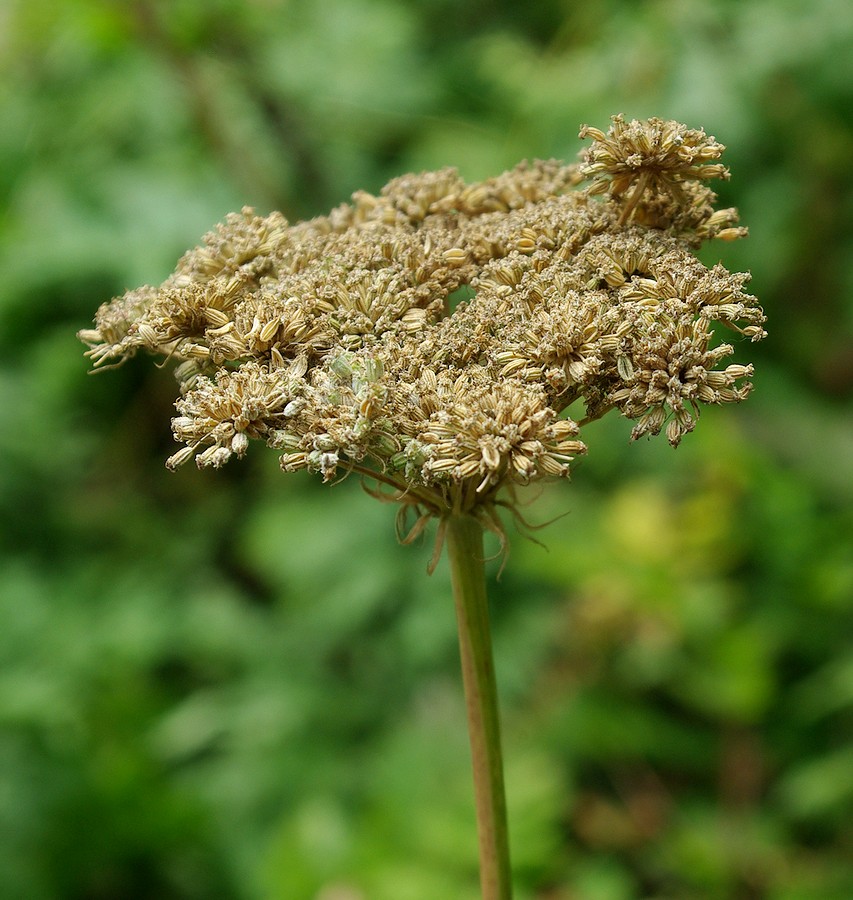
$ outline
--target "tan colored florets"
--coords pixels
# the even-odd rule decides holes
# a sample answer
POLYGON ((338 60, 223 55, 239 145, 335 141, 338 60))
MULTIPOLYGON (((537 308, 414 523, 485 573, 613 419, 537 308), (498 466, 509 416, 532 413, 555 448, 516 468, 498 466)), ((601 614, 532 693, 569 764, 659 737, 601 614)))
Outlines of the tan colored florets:
POLYGON ((143 287, 99 308, 94 328, 79 332, 96 367, 123 361, 141 349, 175 363, 181 392, 172 429, 184 446, 167 461, 172 469, 194 457, 200 466, 219 467, 257 439, 280 451, 283 470, 308 469, 331 481, 354 471, 382 487, 381 495, 415 511, 414 535, 429 517, 469 512, 504 539, 495 506, 510 504, 502 492, 540 479, 568 477, 571 459, 587 450, 565 409, 582 399, 588 422, 615 408, 634 421, 632 438, 664 432, 674 446, 694 427, 702 405, 737 402, 749 394, 751 366, 723 362, 735 351, 715 336, 714 322, 753 342, 764 337, 762 309, 744 289, 748 276, 702 265, 693 252, 705 239, 742 237, 735 209, 714 210, 716 197, 703 181, 729 174, 717 161, 724 147, 702 131, 658 119, 628 122, 616 115, 607 133, 586 126, 580 134, 594 139, 581 165, 528 162, 490 180, 467 185, 453 168, 397 178, 375 195, 359 192, 327 216, 290 226, 281 215, 257 216, 250 208, 230 216, 182 259, 160 288, 143 287))
POLYGON ((257 216, 251 208, 245 206, 241 212, 228 215, 224 223, 218 226, 204 237, 202 245, 186 253, 179 262, 172 280, 179 285, 196 283, 215 278, 236 278, 245 283, 257 284, 261 277, 270 273, 275 267, 274 256, 281 253, 282 245, 288 243, 288 223, 280 213, 273 213, 265 217, 257 216))
POLYGON ((692 320, 684 316, 679 304, 663 303, 650 322, 639 327, 626 361, 626 367, 621 374, 625 384, 610 393, 609 401, 630 418, 637 420, 631 436, 636 439, 646 434, 658 434, 666 423, 666 432, 669 443, 676 447, 683 436, 695 427, 701 404, 719 404, 744 400, 751 389, 751 383, 736 384, 752 374, 752 366, 731 365, 721 370, 716 368, 720 361, 733 353, 733 348, 726 343, 710 349, 711 335, 706 318, 692 320))
POLYGON ((423 477, 426 483, 469 483, 474 491, 459 499, 464 508, 477 502, 477 495, 486 494, 506 481, 526 484, 537 478, 568 476, 570 460, 587 449, 577 440, 578 426, 569 419, 558 419, 542 388, 508 378, 495 382, 489 370, 474 365, 457 374, 443 371, 436 381, 434 407, 438 407, 431 415, 418 439, 424 447, 423 477))
POLYGON ((85 329, 78 332, 78 338, 90 347, 86 354, 93 360, 93 366, 98 367, 111 362, 116 365, 131 357, 141 345, 141 341, 128 337, 132 327, 157 298, 159 292, 157 288, 146 285, 100 306, 95 316, 94 329, 85 329))
POLYGON ((280 460, 284 471, 308 470, 321 473, 326 482, 338 477, 338 466, 346 474, 348 467, 370 459, 384 469, 385 462, 400 446, 388 408, 389 398, 389 381, 382 356, 375 352, 365 350, 358 352, 343 351, 329 354, 322 364, 313 369, 304 387, 301 398, 284 411, 288 421, 276 435, 273 445, 286 451, 280 460))
POLYGON ((167 466, 173 469, 194 457, 199 467, 220 467, 233 455, 243 457, 251 438, 274 443, 279 430, 287 421, 288 409, 297 402, 303 391, 303 379, 307 366, 306 359, 300 358, 288 363, 277 353, 265 365, 251 360, 236 370, 220 369, 213 379, 204 379, 175 404, 179 414, 172 422, 175 439, 188 445, 167 460, 167 466))
POLYGON ((585 152, 581 175, 593 180, 588 190, 592 193, 608 193, 611 198, 618 201, 629 192, 618 223, 625 224, 646 190, 675 202, 675 206, 690 207, 696 203, 696 195, 685 194, 683 184, 713 178, 729 178, 728 168, 715 162, 726 148, 700 129, 689 129, 676 122, 652 118, 643 121, 633 120, 627 123, 622 115, 613 116, 611 126, 607 133, 586 125, 580 131, 580 138, 592 137, 594 144, 585 152))

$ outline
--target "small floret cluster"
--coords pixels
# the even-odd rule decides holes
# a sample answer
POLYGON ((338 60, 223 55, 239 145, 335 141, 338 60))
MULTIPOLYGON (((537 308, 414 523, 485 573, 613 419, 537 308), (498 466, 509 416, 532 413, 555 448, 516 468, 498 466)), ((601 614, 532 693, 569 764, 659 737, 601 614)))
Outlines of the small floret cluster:
POLYGON ((452 168, 394 179, 375 196, 362 191, 326 216, 291 225, 279 214, 233 213, 182 259, 163 285, 133 290, 98 309, 94 328, 79 333, 96 368, 120 363, 140 350, 175 361, 180 393, 172 431, 182 446, 166 463, 173 468, 194 457, 199 466, 219 467, 260 441, 279 451, 284 471, 309 469, 331 482, 354 470, 381 487, 374 492, 416 511, 416 531, 428 517, 470 513, 502 535, 495 505, 511 504, 511 486, 569 474, 572 458, 587 451, 579 436, 580 426, 615 409, 634 422, 632 438, 664 432, 673 447, 694 427, 702 405, 738 402, 749 394, 752 366, 726 362, 734 347, 716 338, 716 324, 751 342, 764 337, 762 310, 744 288, 749 276, 703 266, 694 252, 708 238, 736 239, 744 234, 733 209, 714 210, 715 196, 704 180, 729 174, 717 161, 724 147, 703 132, 658 119, 626 122, 617 115, 607 133, 586 126, 580 134, 593 140, 581 163, 527 162, 491 180, 467 185, 452 168), (580 425, 566 413, 578 400, 585 405, 580 425))

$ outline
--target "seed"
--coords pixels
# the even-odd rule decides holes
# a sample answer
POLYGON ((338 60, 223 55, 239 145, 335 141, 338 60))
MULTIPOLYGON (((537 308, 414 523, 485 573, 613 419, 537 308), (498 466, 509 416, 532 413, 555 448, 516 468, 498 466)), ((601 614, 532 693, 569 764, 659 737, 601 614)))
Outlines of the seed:
POLYGON ((274 319, 262 326, 259 335, 259 341, 263 343, 271 341, 276 334, 281 324, 280 319, 274 319))
POLYGON ((451 266, 460 266, 465 264, 468 259, 468 252, 461 248, 456 247, 444 251, 442 255, 445 262, 451 266))

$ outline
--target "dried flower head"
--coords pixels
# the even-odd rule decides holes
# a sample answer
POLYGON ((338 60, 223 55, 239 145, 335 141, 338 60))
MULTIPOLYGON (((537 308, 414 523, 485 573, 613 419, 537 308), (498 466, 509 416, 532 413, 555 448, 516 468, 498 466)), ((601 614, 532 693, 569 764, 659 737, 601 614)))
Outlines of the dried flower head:
POLYGON ((715 336, 715 322, 752 342, 764 337, 762 309, 744 289, 748 276, 705 267, 693 253, 705 239, 742 237, 735 209, 714 210, 715 195, 702 182, 729 174, 718 161, 724 147, 702 131, 658 119, 628 122, 616 115, 607 133, 585 126, 580 135, 594 139, 581 165, 529 162, 488 181, 466 184, 454 169, 398 177, 374 196, 362 191, 327 216, 290 226, 279 213, 261 217, 248 209, 230 216, 181 259, 175 272, 159 287, 143 287, 99 308, 93 328, 79 332, 96 367, 120 363, 141 349, 176 363, 180 392, 172 431, 183 447, 167 461, 172 469, 194 457, 199 466, 219 467, 258 440, 280 451, 283 470, 307 469, 330 481, 355 471, 378 486, 370 492, 401 504, 400 535, 410 540, 429 518, 468 513, 505 540, 496 507, 513 507, 512 488, 542 479, 569 477, 571 459, 587 450, 566 408, 580 399, 585 405, 584 424, 615 408, 634 422, 632 438, 664 432, 673 446, 694 428, 702 405, 738 402, 749 394, 752 366, 725 362, 735 349, 715 336))
MULTIPOLYGON (((698 195, 685 193, 684 184, 712 178, 729 178, 729 172, 723 165, 713 162, 720 157, 725 148, 701 129, 690 129, 673 121, 665 121, 654 117, 644 121, 632 120, 627 123, 622 115, 615 115, 608 133, 586 125, 580 131, 580 138, 592 137, 594 144, 586 151, 581 171, 582 176, 593 179, 589 189, 591 193, 608 193, 611 198, 617 200, 630 191, 620 214, 619 225, 626 222, 646 190, 657 196, 676 201, 676 208, 695 204, 698 195)), ((698 194, 700 204, 709 195, 698 194)))

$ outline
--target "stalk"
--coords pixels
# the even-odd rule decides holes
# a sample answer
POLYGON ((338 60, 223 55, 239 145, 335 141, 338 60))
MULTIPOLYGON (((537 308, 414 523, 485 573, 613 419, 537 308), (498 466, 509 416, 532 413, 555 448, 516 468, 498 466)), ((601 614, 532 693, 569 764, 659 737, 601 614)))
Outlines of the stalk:
POLYGON ((472 759, 480 857, 480 875, 483 900, 511 900, 512 894, 505 795, 496 684, 490 634, 485 579, 482 526, 473 516, 448 516, 446 536, 458 625, 462 670, 472 759))
POLYGON ((647 171, 642 171, 638 178, 633 190, 623 207, 621 214, 618 220, 617 225, 621 227, 627 223, 633 211, 642 197, 649 182, 649 175, 647 171))

